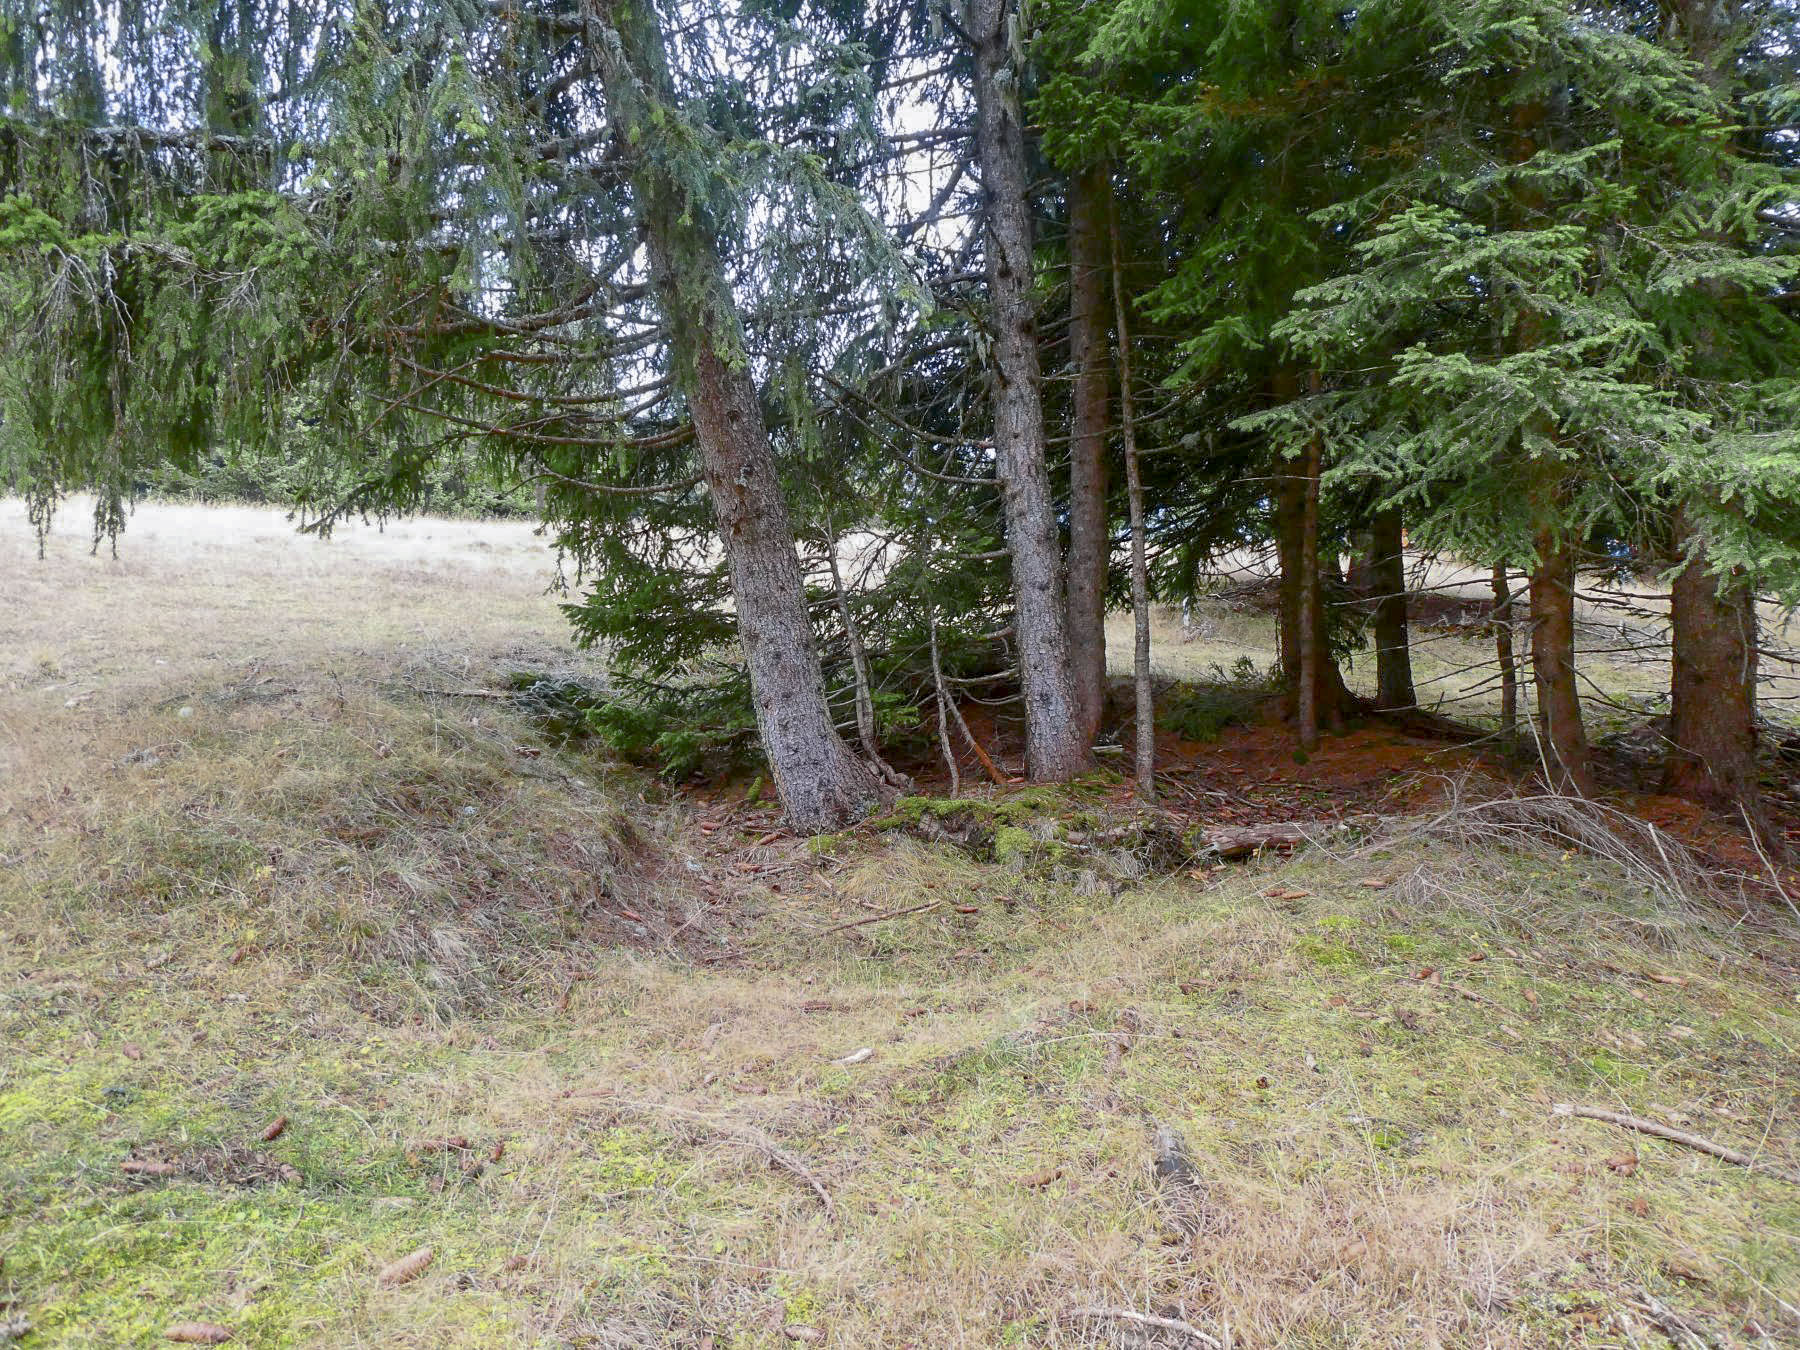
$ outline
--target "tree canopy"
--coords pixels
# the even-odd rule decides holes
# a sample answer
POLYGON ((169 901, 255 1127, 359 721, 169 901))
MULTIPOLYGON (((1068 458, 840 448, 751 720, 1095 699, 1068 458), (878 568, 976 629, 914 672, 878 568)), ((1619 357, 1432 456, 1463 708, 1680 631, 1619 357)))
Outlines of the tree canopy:
MULTIPOLYGON (((1566 781, 1585 783, 1568 594, 1582 566, 1633 566, 1693 581, 1675 635, 1755 622, 1755 596, 1800 601, 1800 9, 1767 3, 1400 3, 1354 8, 1295 0, 916 4, 781 0, 436 0, 296 6, 289 0, 6 0, 0 22, 0 470, 43 530, 63 493, 94 492, 96 542, 123 530, 131 498, 160 466, 193 467, 204 455, 280 455, 308 525, 421 507, 448 459, 533 488, 567 563, 574 631, 614 651, 622 695, 605 724, 688 767, 701 740, 764 754, 803 824, 841 824, 898 781, 881 743, 928 740, 932 709, 975 696, 1020 710, 1029 773, 1064 778, 1086 767, 1105 639, 1095 596, 1125 597, 1127 539, 1143 544, 1147 595, 1191 596, 1212 559, 1266 547, 1281 560, 1283 671, 1302 730, 1356 711, 1336 662, 1358 639, 1336 560, 1380 535, 1529 577, 1537 706, 1566 781), (1134 532, 1123 451, 1142 454, 1134 532), (1129 340, 1130 397, 1107 402, 1129 340)), ((1681 722, 1675 751, 1707 758, 1681 722)))

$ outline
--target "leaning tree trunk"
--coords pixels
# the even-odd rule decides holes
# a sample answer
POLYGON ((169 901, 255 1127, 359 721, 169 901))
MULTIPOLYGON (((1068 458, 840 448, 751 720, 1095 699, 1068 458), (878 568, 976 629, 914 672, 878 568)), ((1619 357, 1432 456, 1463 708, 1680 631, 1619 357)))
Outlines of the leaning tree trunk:
POLYGON ((985 242, 995 353, 994 434, 996 473, 1001 490, 1014 585, 1015 618, 1026 728, 1027 776, 1038 781, 1065 781, 1090 767, 1091 755, 1072 681, 1058 532, 1046 459, 1039 356, 1032 291, 1033 256, 1024 135, 1010 30, 1018 17, 1012 0, 970 0, 966 14, 974 47, 978 153, 985 196, 985 242))
POLYGON ((1131 361, 1130 329, 1123 277, 1122 247, 1116 209, 1111 211, 1111 265, 1117 337, 1122 439, 1127 479, 1128 514, 1131 533, 1131 587, 1134 622, 1135 766, 1138 798, 1147 803, 1155 798, 1155 729, 1151 664, 1151 633, 1144 500, 1137 443, 1131 361))
POLYGON ((1535 540, 1537 556, 1530 579, 1530 603, 1532 626, 1531 656, 1538 709, 1540 752, 1552 784, 1584 795, 1592 789, 1587 746, 1576 681, 1574 607, 1574 551, 1552 526, 1540 529, 1535 540))
POLYGON ((1377 656, 1377 708, 1389 711, 1417 706, 1410 660, 1402 517, 1397 507, 1377 512, 1370 523, 1367 570, 1374 593, 1374 627, 1377 656))
MULTIPOLYGON (((634 156, 634 188, 655 286, 671 327, 675 361, 687 392, 703 470, 729 566, 736 612, 763 750, 789 818, 798 830, 827 831, 858 820, 881 798, 880 784, 838 736, 829 709, 788 511, 756 390, 743 357, 741 323, 702 203, 695 200, 656 153, 634 156)), ((591 11, 599 29, 599 58, 613 127, 623 136, 645 146, 664 133, 660 108, 672 102, 666 59, 655 15, 647 6, 615 0, 596 0, 591 11)))
POLYGON ((1070 184, 1068 239, 1071 293, 1070 358, 1073 371, 1073 404, 1070 451, 1069 546, 1067 564, 1067 603, 1071 672, 1085 740, 1091 744, 1098 733, 1104 710, 1106 668, 1105 595, 1110 549, 1107 509, 1106 441, 1109 397, 1107 350, 1105 221, 1111 185, 1105 168, 1093 167, 1077 175, 1070 184))
POLYGON ((1676 541, 1691 560, 1674 578, 1670 595, 1673 651, 1670 751, 1664 774, 1663 791, 1734 811, 1741 805, 1754 816, 1759 813, 1756 755, 1756 685, 1758 654, 1758 624, 1753 591, 1738 578, 1716 575, 1708 571, 1706 552, 1685 510, 1677 509, 1674 521, 1676 541))

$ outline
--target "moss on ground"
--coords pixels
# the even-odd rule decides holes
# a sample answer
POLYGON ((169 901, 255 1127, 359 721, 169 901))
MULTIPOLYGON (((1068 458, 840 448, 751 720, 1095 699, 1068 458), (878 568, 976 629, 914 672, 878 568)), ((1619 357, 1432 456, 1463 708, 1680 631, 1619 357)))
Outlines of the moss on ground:
MULTIPOLYGON (((1102 823, 1089 797, 1019 792, 982 805, 903 802, 903 821, 976 811, 994 834, 994 861, 903 833, 854 833, 717 895, 702 950, 633 942, 605 883, 675 915, 678 884, 723 885, 709 862, 682 865, 682 835, 622 821, 603 795, 514 777, 484 742, 433 748, 409 713, 368 708, 374 723, 278 759, 275 729, 219 734, 158 787, 111 799, 111 812, 0 824, 0 851, 22 862, 0 877, 0 1300, 34 1326, 26 1345, 150 1346, 180 1319, 224 1322, 243 1346, 789 1345, 789 1328, 814 1327, 834 1345, 1121 1345, 1117 1330, 1063 1317, 1081 1303, 1175 1312, 1235 1344, 1296 1346, 1652 1344, 1651 1299, 1727 1343, 1754 1324, 1776 1341, 1798 1334, 1781 1301, 1800 1281, 1800 1189, 1661 1142, 1549 1113, 1559 1099, 1630 1109, 1792 1160, 1800 1157, 1791 1047, 1800 1041, 1799 945, 1737 915, 1659 907, 1606 866, 1553 853, 1405 850, 1161 876, 1098 891, 1068 869, 1012 866, 1002 855, 1102 823), (1159 1126, 1185 1142, 1190 1179, 1159 1185, 1150 1169, 1159 1126), (411 1284, 381 1288, 379 1268, 423 1245, 435 1259, 411 1284), (937 908, 835 932, 839 924, 935 900, 937 908), (175 1164, 164 1178, 122 1171, 131 1158, 175 1164)), ((547 750, 541 771, 586 773, 547 750)))

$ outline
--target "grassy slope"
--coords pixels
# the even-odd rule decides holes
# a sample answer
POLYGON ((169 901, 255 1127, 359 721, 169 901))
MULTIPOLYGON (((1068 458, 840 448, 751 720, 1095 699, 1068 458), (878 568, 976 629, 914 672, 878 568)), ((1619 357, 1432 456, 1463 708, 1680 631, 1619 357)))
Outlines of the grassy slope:
MULTIPOLYGON (((1800 1343, 1800 1187, 1590 1122, 1553 1118, 1549 1103, 1572 1099, 1656 1116, 1795 1161, 1798 945, 1715 912, 1659 906, 1589 859, 1432 846, 1117 883, 1037 859, 1001 866, 899 836, 852 835, 821 853, 763 837, 769 818, 745 808, 710 833, 683 807, 642 802, 643 784, 555 754, 485 701, 421 700, 387 686, 441 681, 527 654, 557 660, 527 563, 475 575, 348 551, 351 566, 281 591, 277 567, 225 636, 280 660, 272 685, 204 653, 226 639, 203 622, 143 636, 171 665, 158 672, 40 612, 0 709, 10 776, 0 833, 0 1296, 36 1327, 26 1345, 152 1345, 173 1321, 220 1321, 245 1345, 785 1345, 811 1327, 831 1345, 1141 1345, 1121 1323, 1064 1317, 1083 1305, 1176 1315, 1237 1346, 1658 1344, 1661 1308, 1725 1343, 1800 1343), (252 625, 285 608, 314 625, 337 582, 394 590, 424 631, 398 635, 356 617, 300 652, 252 625), (1197 1180, 1163 1187, 1148 1168, 1158 1125, 1184 1138, 1197 1180), (59 684, 105 667, 96 698, 67 710, 41 687, 48 661, 59 684), (828 935, 825 926, 926 899, 967 904, 828 935), (414 1283, 379 1288, 379 1267, 425 1244, 436 1260, 414 1283), (177 1163, 174 1177, 127 1177, 118 1165, 130 1155, 177 1163), (458 1134, 468 1154, 419 1147, 458 1134)), ((44 579, 128 615, 137 586, 203 614, 216 577, 148 560, 140 574, 96 571, 70 553, 44 579)))

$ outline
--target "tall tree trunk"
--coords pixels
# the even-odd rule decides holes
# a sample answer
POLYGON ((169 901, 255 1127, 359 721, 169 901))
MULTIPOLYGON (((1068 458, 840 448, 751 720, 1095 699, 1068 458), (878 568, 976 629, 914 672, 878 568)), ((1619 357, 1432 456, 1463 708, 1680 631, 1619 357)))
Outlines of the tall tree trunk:
POLYGON ((1104 709, 1106 669, 1105 592, 1110 552, 1107 506, 1106 444, 1109 392, 1106 301, 1106 220, 1111 201, 1110 176, 1103 166, 1094 166, 1075 176, 1070 185, 1068 240, 1071 290, 1070 357, 1073 370, 1073 403, 1070 451, 1070 537, 1067 563, 1068 623, 1072 678, 1085 738, 1090 745, 1098 733, 1104 709))
POLYGON ((1554 526, 1541 527, 1535 540, 1537 556, 1530 580, 1532 631, 1531 655, 1537 701, 1541 756, 1553 785, 1582 794, 1592 791, 1588 752, 1576 681, 1574 607, 1574 557, 1572 545, 1561 539, 1554 526))
POLYGON ((1284 715, 1291 720, 1297 715, 1300 684, 1301 619, 1300 588, 1305 486, 1303 477, 1294 463, 1283 459, 1277 466, 1272 494, 1275 518, 1274 529, 1279 570, 1278 613, 1279 658, 1284 688, 1284 715))
POLYGON ((1515 743, 1517 731, 1517 702, 1518 680, 1514 647, 1513 604, 1506 565, 1498 562, 1492 569, 1491 582, 1494 595, 1493 626, 1501 684, 1500 735, 1503 744, 1510 747, 1515 743))
POLYGON ((1377 708, 1387 710, 1410 708, 1417 705, 1410 660, 1402 516, 1397 507, 1378 511, 1370 522, 1367 570, 1375 597, 1374 625, 1377 654, 1377 708))
POLYGON ((1319 739, 1320 711, 1319 702, 1321 664, 1330 658, 1320 639, 1324 633, 1318 536, 1318 493, 1322 451, 1320 438, 1315 434, 1308 442, 1302 461, 1302 485, 1299 593, 1299 683, 1296 720, 1299 743, 1304 752, 1316 750, 1319 739))
POLYGON ((1662 790, 1733 811, 1741 804, 1755 817, 1759 816, 1756 752, 1756 693, 1758 626, 1754 592, 1739 578, 1716 576, 1707 570, 1706 552, 1685 509, 1677 509, 1674 519, 1676 542, 1691 559, 1673 580, 1670 599, 1673 646, 1670 747, 1662 790))
POLYGON ((1280 570, 1279 611, 1280 663, 1284 681, 1283 712, 1288 719, 1298 719, 1303 648, 1310 642, 1319 659, 1311 663, 1313 700, 1318 725, 1338 726, 1353 702, 1339 668, 1330 653, 1327 604, 1311 605, 1310 623, 1302 623, 1302 596, 1309 575, 1321 601, 1325 600, 1323 562, 1314 553, 1309 564, 1304 546, 1307 485, 1304 463, 1282 462, 1274 478, 1275 533, 1280 570))
POLYGON ((1131 364, 1130 330, 1124 284, 1122 247, 1116 209, 1111 211, 1111 264, 1117 335, 1122 437, 1127 480, 1128 507, 1131 536, 1131 585, 1134 620, 1135 763, 1138 799, 1149 802, 1155 798, 1155 732, 1151 662, 1151 635, 1144 503, 1137 446, 1131 364))
MULTIPOLYGON (((789 516, 757 393, 743 357, 741 323, 702 203, 695 200, 655 153, 634 157, 634 189, 655 286, 671 329, 675 361, 688 396, 701 463, 727 559, 762 747, 789 819, 801 831, 830 831, 860 818, 881 798, 880 783, 839 738, 830 714, 789 516)), ((672 101, 666 57, 656 15, 645 5, 617 0, 592 0, 592 14, 601 30, 598 52, 610 115, 619 134, 644 145, 664 134, 659 109, 672 101)))
POLYGON ((1012 568, 1026 731, 1026 772, 1035 781, 1065 781, 1091 766, 1091 754, 1073 689, 1057 523, 1046 460, 1039 356, 1032 291, 1033 254, 1023 125, 1019 105, 1020 73, 1014 65, 1011 32, 1018 18, 1013 0, 969 0, 967 14, 974 51, 978 154, 984 190, 985 244, 995 350, 994 445, 1012 568))
MULTIPOLYGON (((1677 553, 1690 559, 1671 586, 1672 659, 1670 749, 1664 772, 1663 791, 1729 810, 1742 808, 1753 829, 1767 832, 1756 764, 1756 686, 1758 655, 1758 620, 1754 590, 1742 576, 1717 576, 1709 571, 1705 545, 1686 506, 1677 506, 1670 524, 1677 553)), ((1678 40, 1716 94, 1729 99, 1735 53, 1732 44, 1733 7, 1705 0, 1677 0, 1670 6, 1678 40)), ((1729 333, 1702 332, 1700 346, 1707 355, 1730 340, 1729 333)), ((1701 283, 1717 295, 1726 289, 1716 283, 1701 283)))

